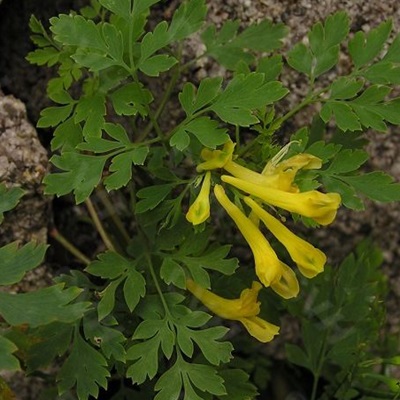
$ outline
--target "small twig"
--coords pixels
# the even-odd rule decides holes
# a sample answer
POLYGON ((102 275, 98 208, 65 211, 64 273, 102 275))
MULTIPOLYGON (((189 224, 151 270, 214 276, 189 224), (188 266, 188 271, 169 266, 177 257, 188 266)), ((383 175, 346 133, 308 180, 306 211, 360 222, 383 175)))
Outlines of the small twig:
POLYGON ((97 192, 98 195, 105 208, 110 216, 113 222, 127 243, 130 241, 130 236, 125 227, 123 223, 109 198, 108 194, 102 186, 99 186, 97 192))
POLYGON ((116 251, 115 250, 114 246, 104 228, 99 218, 92 202, 89 198, 85 200, 85 203, 88 209, 88 211, 96 228, 102 239, 105 245, 109 250, 114 251, 116 251))
POLYGON ((55 228, 54 228, 50 230, 49 235, 58 242, 67 250, 83 263, 88 266, 91 262, 91 260, 87 257, 78 249, 70 242, 55 228))

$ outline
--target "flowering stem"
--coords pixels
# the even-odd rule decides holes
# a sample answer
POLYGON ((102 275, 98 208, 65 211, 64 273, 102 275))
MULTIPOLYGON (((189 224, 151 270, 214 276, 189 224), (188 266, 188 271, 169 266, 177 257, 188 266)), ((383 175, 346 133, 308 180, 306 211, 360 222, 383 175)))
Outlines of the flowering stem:
POLYGON ((94 224, 104 243, 107 248, 112 251, 115 251, 114 245, 112 243, 109 237, 104 228, 91 200, 89 198, 85 200, 85 202, 86 206, 94 224))

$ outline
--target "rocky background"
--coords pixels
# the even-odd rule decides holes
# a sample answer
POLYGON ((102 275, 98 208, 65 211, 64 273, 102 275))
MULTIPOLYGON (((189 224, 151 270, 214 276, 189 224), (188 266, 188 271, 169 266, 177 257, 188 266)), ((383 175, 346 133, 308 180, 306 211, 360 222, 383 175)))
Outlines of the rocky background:
MULTIPOLYGON (((47 169, 47 152, 51 131, 37 131, 32 127, 36 124, 41 109, 49 105, 45 90, 47 81, 53 76, 55 70, 30 66, 24 57, 33 47, 29 40, 28 20, 32 12, 45 23, 52 16, 81 6, 85 0, 0 0, 0 181, 10 185, 20 185, 29 193, 14 213, 9 213, 0 229, 0 244, 18 239, 24 242, 33 238, 46 241, 48 224, 52 219, 50 200, 43 197, 40 181, 47 169)), ((352 18, 352 30, 369 30, 388 18, 392 18, 395 32, 400 32, 400 4, 397 0, 209 0, 209 20, 219 25, 229 19, 240 19, 244 26, 267 17, 276 22, 284 22, 291 29, 285 44, 286 49, 303 38, 311 25, 339 10, 346 10, 352 18)), ((362 238, 369 237, 382 248, 384 256, 384 270, 388 277, 390 292, 388 298, 388 331, 400 334, 400 275, 398 271, 400 250, 400 204, 367 204, 366 210, 357 213, 341 210, 335 223, 327 229, 318 231, 319 247, 328 253, 331 262, 340 261, 362 238)), ((394 127, 386 135, 366 132, 371 141, 368 148, 372 158, 367 168, 386 171, 400 181, 400 142, 399 127, 394 127)), ((40 379, 24 379, 19 375, 14 377, 10 383, 20 400, 33 400, 38 398, 37 387, 41 385, 40 379)), ((15 290, 28 290, 31 286, 43 286, 61 265, 56 265, 57 255, 53 255, 53 260, 29 277, 28 284, 15 290)), ((291 92, 284 105, 286 109, 297 102, 305 93, 305 81, 293 73, 286 76, 285 84, 291 92)), ((195 66, 186 79, 193 80, 220 72, 210 60, 202 60, 195 66)), ((169 18, 180 1, 161 1, 159 9, 155 11, 154 18, 169 18)), ((289 125, 285 127, 283 133, 289 133, 309 123, 311 113, 306 109, 289 125)), ((201 44, 195 36, 185 50, 188 58, 201 52, 201 44)), ((281 340, 293 335, 293 328, 287 323, 280 336, 281 340)), ((338 68, 344 70, 349 66, 344 55, 338 68)), ((280 344, 278 340, 274 346, 279 355, 280 344)), ((68 206, 65 213, 72 212, 68 206)), ((60 216, 60 221, 69 220, 60 216)), ((82 236, 83 241, 89 239, 82 236)))

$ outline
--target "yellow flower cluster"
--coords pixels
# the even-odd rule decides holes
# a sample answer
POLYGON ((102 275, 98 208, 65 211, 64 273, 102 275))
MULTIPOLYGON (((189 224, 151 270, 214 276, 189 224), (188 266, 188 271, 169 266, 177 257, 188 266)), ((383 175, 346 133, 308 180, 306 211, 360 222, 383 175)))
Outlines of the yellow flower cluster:
MULTIPOLYGON (((319 169, 322 164, 320 159, 310 154, 298 154, 280 162, 286 151, 286 147, 266 165, 261 174, 242 166, 234 161, 233 156, 235 145, 232 141, 228 141, 221 150, 203 149, 201 156, 204 161, 198 165, 197 172, 205 172, 200 193, 189 209, 186 217, 194 226, 206 221, 210 213, 211 170, 222 169, 229 173, 221 175, 221 181, 245 192, 243 200, 252 211, 248 216, 228 198, 222 185, 216 184, 214 188, 214 194, 217 200, 234 222, 251 248, 253 254, 256 274, 263 285, 270 288, 285 299, 297 296, 300 287, 295 272, 287 265, 281 261, 259 228, 259 220, 282 243, 302 274, 307 278, 311 278, 323 271, 326 260, 324 253, 292 232, 260 205, 264 204, 277 207, 313 219, 321 225, 328 225, 333 221, 341 201, 340 195, 336 193, 325 193, 315 190, 301 192, 294 181, 297 173, 300 169, 319 169)), ((253 283, 253 287, 242 292, 240 299, 234 300, 224 299, 198 286, 188 279, 187 288, 212 311, 221 317, 242 322, 251 335, 264 342, 272 339, 278 332, 277 327, 257 317, 260 308, 256 296, 262 285, 253 283), (254 323, 259 327, 256 331, 254 323)))

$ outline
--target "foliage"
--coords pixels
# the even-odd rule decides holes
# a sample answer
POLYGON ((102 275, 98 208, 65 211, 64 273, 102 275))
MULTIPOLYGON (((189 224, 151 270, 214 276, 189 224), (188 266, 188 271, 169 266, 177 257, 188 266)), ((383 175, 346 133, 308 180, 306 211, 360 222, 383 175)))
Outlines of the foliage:
MULTIPOLYGON (((363 133, 368 129, 386 133, 388 124, 400 125, 400 99, 393 95, 399 82, 399 35, 390 41, 392 24, 387 21, 367 32, 350 33, 350 20, 345 12, 336 13, 311 28, 307 42, 301 41, 285 54, 281 50, 287 27, 267 20, 242 28, 239 21, 228 21, 219 28, 205 22, 207 9, 205 0, 182 1, 169 20, 148 24, 151 7, 162 7, 160 0, 90 0, 90 6, 51 18, 49 31, 32 15, 30 26, 37 49, 26 57, 33 64, 57 68, 57 76, 48 83, 47 95, 55 104, 43 110, 37 127, 54 129, 51 144, 53 171, 44 178, 45 193, 58 196, 73 195, 76 204, 84 203, 105 247, 97 254, 86 255, 55 232, 55 236, 83 266, 56 277, 54 285, 25 294, 0 290, 0 369, 36 373, 55 363, 60 368, 47 379, 55 388, 43 393, 43 398, 99 398, 112 386, 112 398, 199 399, 251 399, 268 390, 273 366, 254 339, 237 333, 240 321, 250 334, 262 342, 270 341, 278 331, 279 314, 288 313, 300 320, 302 344, 286 344, 287 364, 299 374, 309 370, 314 384, 305 397, 327 399, 371 398, 374 394, 397 399, 397 389, 384 367, 398 362, 394 352, 382 358, 378 331, 383 325, 385 287, 380 267, 380 252, 365 241, 337 267, 325 266, 326 257, 322 252, 284 227, 280 220, 290 218, 309 227, 331 224, 340 204, 351 210, 363 210, 365 198, 384 203, 400 200, 400 184, 381 171, 364 171, 368 160, 363 133), (184 78, 196 60, 186 61, 182 55, 186 38, 198 32, 206 50, 198 58, 209 57, 227 69, 227 76, 208 77, 196 83, 184 78), (290 92, 278 78, 288 68, 306 77, 310 89, 302 101, 285 113, 280 101, 290 92), (287 146, 278 146, 276 132, 285 132, 285 121, 312 104, 317 105, 312 126, 293 133, 287 146), (343 48, 347 49, 352 65, 347 74, 331 77, 343 48), (273 249, 258 226, 261 221, 283 245, 273 249), (91 200, 97 198, 112 222, 104 224, 91 200), (241 233, 253 252, 255 268, 242 251, 241 233), (301 279, 285 262, 289 254, 302 274, 314 280, 301 279), (116 212, 106 192, 113 192, 118 203, 127 205, 122 213, 116 212), (205 304, 218 318, 206 313, 194 298, 205 304), (166 88, 156 84, 162 80, 169 82, 166 88), (184 219, 189 204, 192 217, 184 219), (286 300, 270 292, 271 288, 286 300), (210 195, 213 186, 216 200, 210 195), (267 213, 278 214, 279 220, 267 213)), ((16 283, 45 259, 46 245, 14 242, 0 248, 0 285, 6 288, 16 283)), ((0 186, 0 223, 25 193, 21 188, 0 186)))

